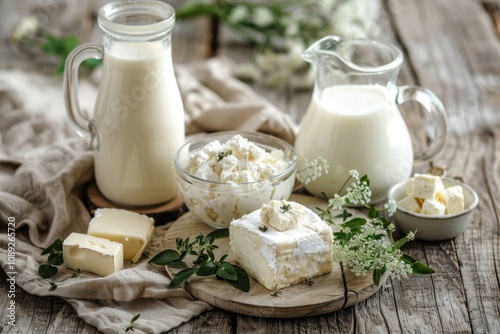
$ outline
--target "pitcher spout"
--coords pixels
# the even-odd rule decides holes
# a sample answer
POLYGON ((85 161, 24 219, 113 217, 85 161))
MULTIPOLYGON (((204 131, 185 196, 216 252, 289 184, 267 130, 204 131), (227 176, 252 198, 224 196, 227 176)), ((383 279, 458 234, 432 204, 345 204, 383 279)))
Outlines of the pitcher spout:
POLYGON ((327 36, 322 38, 315 42, 304 51, 301 56, 303 60, 312 64, 314 63, 318 55, 328 49, 333 55, 336 48, 336 46, 341 42, 341 38, 337 36, 327 36))

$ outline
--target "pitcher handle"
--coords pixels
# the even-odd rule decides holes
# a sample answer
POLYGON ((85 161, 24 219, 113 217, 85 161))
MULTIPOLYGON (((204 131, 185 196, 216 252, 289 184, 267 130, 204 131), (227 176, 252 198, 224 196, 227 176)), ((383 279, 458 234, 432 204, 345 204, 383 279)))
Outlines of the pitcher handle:
POLYGON ((103 59, 103 53, 101 45, 94 43, 87 43, 78 46, 70 52, 66 60, 63 81, 63 91, 67 113, 71 122, 76 128, 76 132, 82 137, 90 137, 89 125, 91 120, 81 111, 78 96, 78 71, 82 62, 90 58, 99 59, 103 59))
POLYGON ((441 101, 434 93, 427 89, 416 86, 400 86, 398 89, 398 94, 396 99, 396 103, 399 104, 410 101, 415 101, 422 105, 431 117, 435 128, 435 138, 428 150, 420 155, 414 157, 415 164, 419 164, 428 162, 442 152, 446 144, 447 132, 447 116, 446 111, 441 101))

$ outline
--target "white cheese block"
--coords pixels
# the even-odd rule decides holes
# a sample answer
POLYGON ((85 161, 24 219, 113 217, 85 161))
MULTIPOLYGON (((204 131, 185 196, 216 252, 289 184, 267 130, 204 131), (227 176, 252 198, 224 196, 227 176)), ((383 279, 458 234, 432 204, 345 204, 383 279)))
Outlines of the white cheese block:
POLYGON ((441 202, 437 200, 433 199, 427 199, 423 202, 420 214, 422 214, 440 216, 440 215, 444 215, 446 211, 446 206, 441 202))
POLYGON ((444 190, 444 200, 446 207, 446 214, 453 214, 460 213, 464 211, 464 199, 463 190, 461 186, 452 186, 444 190))
POLYGON ((154 219, 134 212, 125 210, 108 208, 96 209, 94 218, 90 221, 87 234, 103 238, 122 243, 124 251, 124 260, 133 262, 137 262, 140 258, 146 247, 149 243, 154 231, 154 219))
POLYGON ((399 206, 411 212, 417 213, 421 213, 421 209, 420 204, 418 199, 412 196, 407 196, 402 200, 397 203, 399 206))
POLYGON ((303 217, 294 227, 280 231, 262 222, 261 215, 261 209, 252 212, 237 220, 232 221, 229 227, 231 249, 236 261, 253 277, 262 285, 268 289, 275 291, 291 285, 329 272, 333 270, 332 249, 332 231, 329 225, 323 221, 313 212, 302 205, 303 217))
POLYGON ((285 200, 272 200, 266 204, 262 205, 261 210, 261 218, 264 223, 280 231, 283 231, 294 227, 302 219, 304 215, 303 206, 295 202, 289 202, 285 200))
POLYGON ((94 273, 102 276, 106 276, 122 269, 124 264, 123 255, 123 248, 122 244, 106 239, 79 233, 72 233, 63 241, 63 253, 64 263, 67 267, 72 269, 94 273))
POLYGON ((414 180, 414 178, 411 178, 407 180, 406 185, 406 194, 409 196, 413 196, 414 180))
POLYGON ((413 180, 413 196, 419 198, 433 200, 436 198, 436 194, 444 189, 444 186, 440 177, 426 174, 415 174, 413 180))

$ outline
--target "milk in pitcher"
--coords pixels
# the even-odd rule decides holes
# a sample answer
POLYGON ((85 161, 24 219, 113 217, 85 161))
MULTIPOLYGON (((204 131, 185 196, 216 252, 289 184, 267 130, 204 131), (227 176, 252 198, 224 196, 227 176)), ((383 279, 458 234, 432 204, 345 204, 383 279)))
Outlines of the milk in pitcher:
POLYGON ((177 190, 174 167, 174 155, 177 149, 184 141, 184 112, 181 98, 175 78, 170 52, 161 50, 161 45, 152 44, 135 48, 119 45, 124 50, 114 50, 113 54, 108 52, 104 55, 103 76, 97 100, 93 125, 97 133, 94 143, 97 147, 95 151, 95 176, 99 188, 105 197, 120 205, 152 205, 168 201, 176 196, 177 190))
POLYGON ((413 162, 413 153, 410 135, 398 110, 386 87, 378 85, 338 85, 325 88, 319 97, 315 95, 303 120, 295 144, 299 161, 298 170, 305 159, 312 160, 321 156, 327 160, 330 167, 328 173, 305 186, 311 193, 319 195, 323 192, 330 198, 339 191, 346 180, 350 170, 355 169, 362 175, 368 174, 373 201, 385 197, 385 192, 392 184, 410 176, 413 162))

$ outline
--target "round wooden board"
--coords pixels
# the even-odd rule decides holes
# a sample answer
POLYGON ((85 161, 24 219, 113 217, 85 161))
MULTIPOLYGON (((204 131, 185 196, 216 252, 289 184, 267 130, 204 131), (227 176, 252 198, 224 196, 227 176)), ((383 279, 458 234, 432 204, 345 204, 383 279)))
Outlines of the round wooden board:
POLYGON ((95 181, 91 181, 87 186, 86 191, 85 204, 90 213, 93 215, 95 210, 99 208, 113 208, 124 209, 146 215, 153 218, 156 226, 159 226, 175 220, 187 211, 182 198, 180 194, 179 194, 173 199, 165 203, 155 206, 138 208, 122 207, 108 200, 99 190, 95 181))
MULTIPOLYGON (((382 278, 379 286, 373 285, 371 275, 357 277, 348 270, 344 269, 345 283, 342 276, 342 272, 339 264, 335 264, 334 269, 331 273, 319 276, 312 279, 313 284, 301 283, 282 289, 276 294, 267 289, 251 278, 251 287, 249 292, 245 293, 224 282, 211 277, 203 277, 193 276, 186 282, 185 287, 195 298, 202 300, 216 307, 233 312, 254 316, 280 318, 291 318, 318 315, 333 312, 360 302, 374 294, 387 278, 387 274, 382 278)), ((163 240, 168 240, 166 248, 175 249, 175 238, 195 237, 201 232, 206 235, 215 229, 200 221, 193 214, 188 212, 178 219, 169 229, 163 240)), ((320 199, 308 196, 293 194, 290 199, 308 207, 315 211, 315 207, 326 207, 326 203, 320 199)), ((219 248, 214 251, 217 258, 224 254, 229 254, 227 262, 233 261, 228 238, 215 241, 219 248)))

